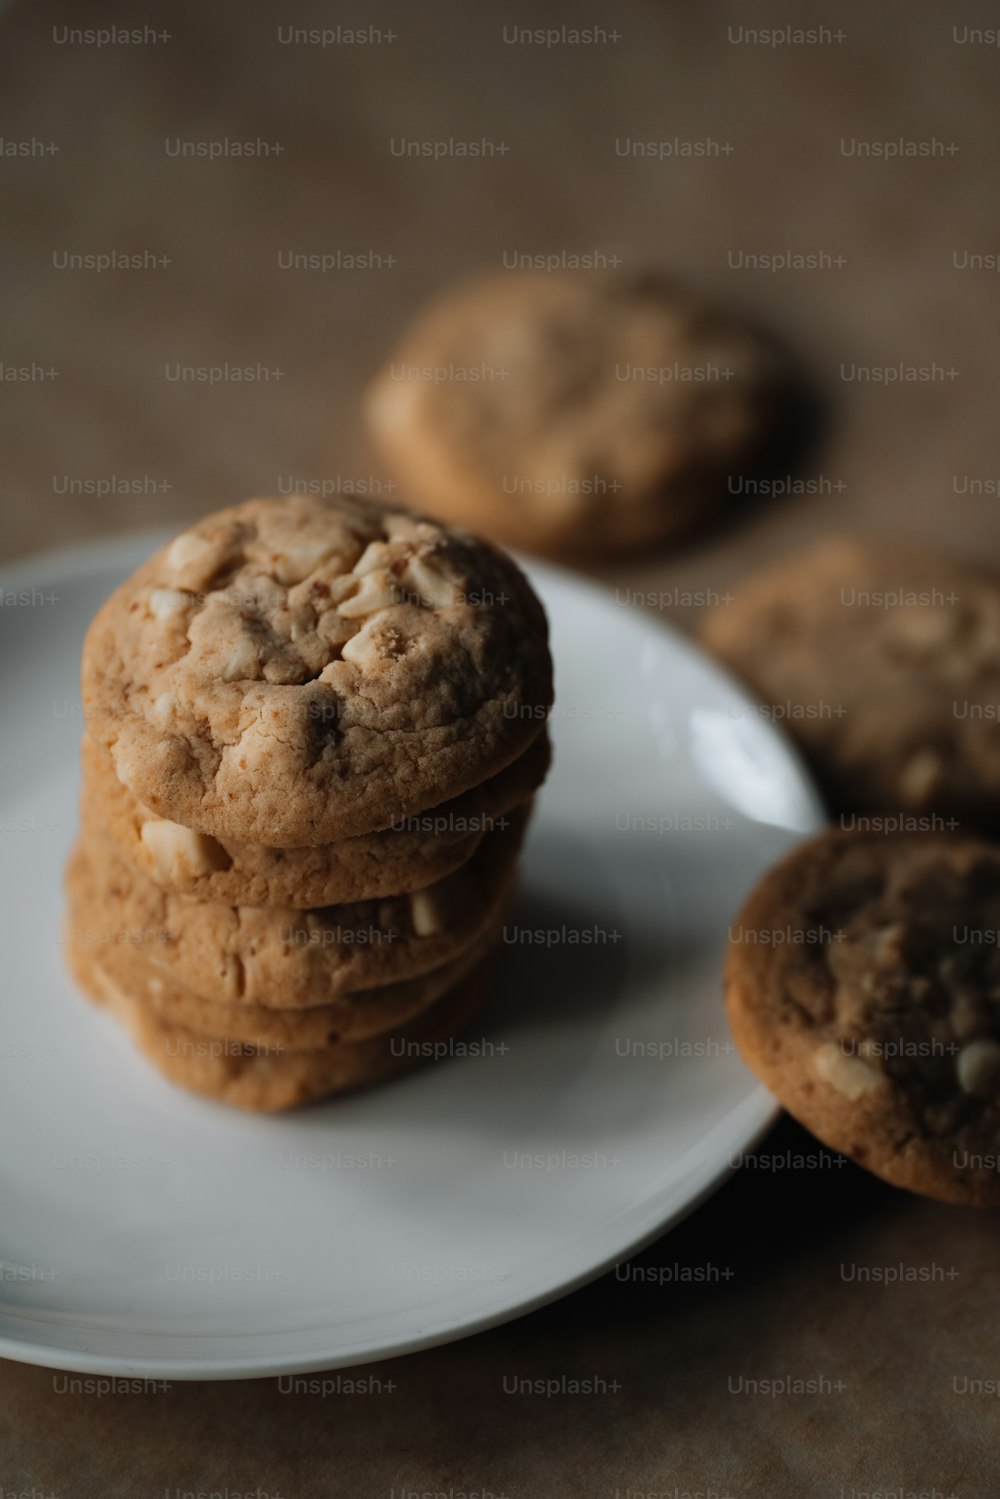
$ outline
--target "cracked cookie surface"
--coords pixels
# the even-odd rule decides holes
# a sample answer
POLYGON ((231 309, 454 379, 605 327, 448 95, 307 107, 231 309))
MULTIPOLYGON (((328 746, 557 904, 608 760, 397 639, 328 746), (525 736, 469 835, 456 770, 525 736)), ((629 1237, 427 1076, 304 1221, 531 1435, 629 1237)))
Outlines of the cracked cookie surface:
MULTIPOLYGON (((715 609, 702 626, 702 641, 753 688, 803 750, 833 810, 839 813, 937 815, 977 828, 1000 829, 1000 588, 993 580, 950 560, 893 546, 835 538, 770 567, 736 587, 733 602, 715 609)), ((903 824, 903 831, 933 831, 934 822, 903 824)))
POLYGON ((164 890, 205 900, 244 906, 282 906, 304 909, 410 893, 444 878, 469 860, 487 832, 504 829, 514 808, 525 805, 544 778, 551 758, 548 737, 544 730, 526 751, 496 776, 459 797, 403 820, 388 830, 311 848, 281 849, 214 838, 158 817, 140 803, 116 777, 110 755, 85 735, 82 746, 84 776, 81 803, 83 827, 91 835, 105 829, 128 861, 164 890))
POLYGON ((894 1184, 947 1201, 1000 1205, 1000 849, 969 837, 828 833, 795 851, 760 881, 730 931, 725 984, 728 1017, 735 1041, 748 1065, 794 1116, 823 1141, 894 1184))
POLYGON ((788 382, 787 361, 767 339, 688 289, 665 279, 597 273, 502 272, 449 290, 417 318, 376 378, 367 394, 366 413, 373 437, 405 491, 437 513, 516 546, 551 554, 622 551, 680 537, 726 501, 727 475, 751 472, 774 437, 788 382))
POLYGON ((351 498, 296 497, 248 501, 201 520, 151 557, 102 607, 88 631, 83 654, 83 700, 88 731, 112 755, 117 776, 141 802, 161 816, 205 835, 286 848, 313 846, 378 830, 467 791, 502 770, 527 749, 543 727, 553 695, 544 611, 516 564, 482 541, 419 516, 351 498))

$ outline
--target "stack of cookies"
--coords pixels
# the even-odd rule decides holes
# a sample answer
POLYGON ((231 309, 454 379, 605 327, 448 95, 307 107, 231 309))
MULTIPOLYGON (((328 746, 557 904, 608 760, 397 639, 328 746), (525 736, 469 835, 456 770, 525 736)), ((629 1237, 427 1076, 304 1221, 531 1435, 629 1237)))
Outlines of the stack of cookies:
POLYGON ((90 995, 113 1011, 156 1067, 180 1085, 241 1107, 285 1109, 375 1079, 441 1047, 472 1015, 512 892, 532 798, 547 772, 551 669, 544 611, 517 566, 485 542, 414 515, 351 499, 253 499, 202 520, 152 557, 103 605, 84 642, 83 834, 69 862, 69 949, 74 975, 90 995))

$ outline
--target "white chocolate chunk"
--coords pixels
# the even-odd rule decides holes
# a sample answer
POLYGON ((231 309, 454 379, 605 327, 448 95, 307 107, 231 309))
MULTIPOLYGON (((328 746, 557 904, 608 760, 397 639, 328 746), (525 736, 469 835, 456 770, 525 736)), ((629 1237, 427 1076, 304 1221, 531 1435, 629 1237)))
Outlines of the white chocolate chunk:
POLYGON ((886 1078, 875 1066, 860 1057, 846 1054, 836 1042, 829 1042, 819 1047, 814 1055, 813 1065, 820 1078, 842 1096, 853 1101, 872 1091, 886 1085, 886 1078))
POLYGON ((995 1098, 1000 1090, 1000 1044, 993 1040, 983 1038, 971 1042, 963 1047, 957 1058, 957 1073, 960 1086, 966 1094, 984 1100, 995 1098))
POLYGON ((154 714, 158 723, 165 724, 170 722, 176 711, 177 702, 176 695, 171 692, 166 692, 159 695, 153 704, 154 714))
POLYGON ((369 543, 353 568, 353 572, 356 577, 362 577, 376 570, 386 570, 390 568, 395 556, 393 548, 387 543, 383 541, 374 541, 369 543))
POLYGON ((304 540, 290 547, 286 551, 275 558, 272 567, 275 578, 281 583, 289 586, 301 582, 315 572, 335 554, 336 546, 328 541, 316 539, 310 541, 304 540))
POLYGON ((235 644, 222 670, 222 678, 226 681, 235 681, 256 678, 259 667, 259 653, 256 645, 250 638, 242 637, 235 644))
POLYGON ((410 911, 413 930, 417 936, 430 936, 441 930, 444 924, 441 904, 431 890, 421 890, 410 895, 410 911))
POLYGON ((169 547, 166 556, 166 563, 177 586, 198 588, 207 583, 217 569, 224 555, 224 551, 218 544, 203 537, 194 532, 185 532, 178 536, 169 547))
MULTIPOLYGON (((359 668, 375 668, 382 660, 382 655, 373 628, 375 621, 372 617, 343 647, 341 653, 342 659, 359 668)), ((327 680, 325 672, 320 680, 327 680)))
POLYGON ((156 876, 174 883, 182 874, 201 875, 230 867, 230 860, 217 840, 170 821, 156 819, 145 822, 140 831, 141 840, 148 853, 156 876))
POLYGON ((403 576, 403 581, 408 593, 416 596, 414 601, 428 609, 448 607, 456 601, 456 588, 452 581, 436 568, 429 564, 426 558, 415 557, 410 560, 403 576))
POLYGON ((157 620, 164 621, 178 618, 194 603, 191 594, 175 589, 159 587, 152 590, 149 599, 149 610, 157 620))
POLYGON ((939 756, 931 750, 920 750, 909 758, 903 768, 900 784, 900 789, 905 800, 912 804, 921 805, 933 791, 939 782, 943 767, 939 756))
POLYGON ((347 619, 362 618, 399 603, 399 598, 391 576, 383 571, 373 571, 363 576, 356 592, 339 605, 339 613, 347 619))

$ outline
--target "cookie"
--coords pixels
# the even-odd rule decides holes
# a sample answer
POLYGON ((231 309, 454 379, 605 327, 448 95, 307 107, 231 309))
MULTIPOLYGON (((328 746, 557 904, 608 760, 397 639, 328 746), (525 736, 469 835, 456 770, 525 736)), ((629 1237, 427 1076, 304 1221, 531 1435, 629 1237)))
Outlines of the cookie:
POLYGON ((379 830, 459 795, 497 774, 526 750, 542 729, 553 695, 545 613, 518 567, 488 544, 415 515, 349 497, 250 500, 201 520, 148 560, 102 607, 85 637, 82 676, 84 711, 89 733, 112 754, 117 776, 145 806, 167 819, 216 838, 288 848, 320 845, 379 830))
POLYGON ((163 890, 200 899, 240 906, 281 906, 304 909, 414 892, 446 877, 471 858, 486 832, 507 826, 509 812, 526 803, 543 780, 551 758, 548 737, 544 729, 524 753, 498 774, 458 798, 401 821, 397 827, 323 846, 281 849, 212 838, 163 819, 146 809, 117 778, 110 754, 85 735, 82 744, 83 780, 81 806, 84 829, 91 833, 105 829, 126 859, 163 890))
POLYGON ((164 892, 125 862, 109 840, 90 837, 84 843, 94 885, 94 909, 99 915, 99 926, 82 937, 92 945, 126 944, 141 952, 143 959, 207 1001, 294 1009, 327 1004, 340 996, 416 978, 461 956, 495 925, 513 889, 528 809, 512 812, 507 829, 486 835, 470 862, 439 883, 410 895, 302 911, 278 907, 238 907, 192 900, 164 892))
POLYGON ((213 1037, 241 1042, 260 1049, 313 1050, 341 1041, 354 1042, 389 1032, 413 1020, 485 959, 497 936, 493 929, 458 958, 413 980, 343 995, 330 1004, 292 1010, 263 1005, 214 1003, 206 1000, 172 978, 166 970, 150 965, 139 950, 126 943, 87 943, 86 933, 100 933, 104 914, 95 895, 98 886, 92 874, 84 845, 78 844, 67 871, 68 916, 67 933, 69 946, 80 950, 75 966, 93 966, 103 978, 165 1019, 213 1037))
POLYGON ((292 1010, 262 1006, 213 1003, 174 983, 164 971, 145 967, 137 987, 115 973, 120 947, 106 957, 101 953, 96 962, 119 986, 144 1000, 150 1009, 165 1019, 216 1038, 239 1041, 264 1049, 311 1051, 342 1042, 362 1042, 411 1024, 482 963, 496 943, 497 931, 492 929, 462 956, 414 979, 341 996, 335 1004, 292 1010))
POLYGON ((952 561, 890 545, 835 539, 771 567, 738 588, 732 603, 715 608, 702 629, 703 642, 753 688, 763 701, 762 714, 777 719, 797 742, 836 813, 896 813, 943 820, 903 824, 903 829, 933 831, 955 822, 996 830, 1000 822, 1000 588, 994 581, 952 561))
POLYGON ((950 1202, 1000 1206, 1000 848, 966 836, 857 833, 829 832, 797 850, 760 881, 730 932, 725 981, 727 1011, 734 1039, 748 1065, 789 1111, 819 1139, 895 1185, 950 1202))
POLYGON ((70 952, 75 979, 91 998, 109 1010, 126 1028, 135 1046, 162 1075, 185 1090, 249 1111, 276 1112, 295 1108, 341 1092, 371 1084, 434 1056, 437 1048, 450 1042, 472 1017, 484 997, 487 973, 482 965, 467 976, 411 1024, 393 1033, 354 1043, 339 1041, 315 1051, 289 1052, 224 1041, 165 1019, 118 985, 94 963, 90 954, 78 947, 70 952))
POLYGON ((450 289, 419 316, 372 383, 364 407, 373 441, 405 492, 434 513, 519 547, 550 555, 622 552, 683 537, 725 504, 730 478, 757 471, 773 443, 791 380, 786 359, 777 348, 747 325, 670 279, 583 273, 501 272, 450 289))

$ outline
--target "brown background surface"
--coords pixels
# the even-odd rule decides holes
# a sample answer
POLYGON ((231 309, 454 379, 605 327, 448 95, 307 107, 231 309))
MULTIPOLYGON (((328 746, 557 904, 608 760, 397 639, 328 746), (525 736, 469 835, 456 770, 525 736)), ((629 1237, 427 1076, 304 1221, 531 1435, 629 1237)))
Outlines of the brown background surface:
MULTIPOLYGON (((1 383, 3 561, 40 547, 191 516, 297 479, 356 480, 380 474, 360 432, 358 391, 414 305, 454 275, 499 263, 503 252, 607 251, 628 266, 668 266, 766 318, 802 352, 835 412, 832 435, 808 472, 825 476, 827 493, 777 503, 675 557, 646 558, 604 574, 639 589, 720 589, 758 560, 832 527, 927 539, 990 561, 1000 532, 997 495, 960 493, 968 479, 997 479, 996 275, 954 268, 953 252, 1000 253, 997 162, 1000 48, 956 42, 952 28, 1000 25, 995 6, 844 2, 750 9, 734 3, 577 5, 268 6, 263 3, 88 7, 42 3, 13 5, 0 19, 0 134, 58 145, 53 155, 0 159, 4 223, 0 364, 58 369, 57 379, 1 383), (391 27, 397 40, 367 47, 281 45, 277 27, 339 24, 391 27), (503 141, 509 151, 487 160, 400 161, 389 150, 397 138, 503 141), (505 44, 503 25, 600 25, 621 35, 603 45, 547 48, 505 44), (278 253, 339 251, 392 254, 391 269, 326 274, 278 270, 278 253), (281 144, 280 156, 207 162, 168 157, 165 140, 257 140, 281 144), (102 274, 55 269, 53 254, 113 250, 169 257, 167 268, 102 274), (261 364, 284 373, 270 383, 202 385, 166 379, 173 364, 261 364), (939 141, 959 149, 934 159, 883 161, 842 154, 849 139, 939 141), (732 154, 700 159, 623 159, 615 141, 730 141, 732 154), (731 268, 730 254, 786 251, 844 257, 842 266, 774 274, 731 268), (61 27, 114 23, 171 33, 150 45, 60 45, 61 27), (841 365, 936 365, 955 376, 886 387, 844 381, 841 365), (740 29, 790 24, 847 33, 818 45, 768 47, 733 42, 740 29), (58 493, 67 480, 141 480, 141 494, 58 493)), ((698 1288, 603 1281, 551 1308, 479 1338, 367 1371, 397 1387, 378 1396, 282 1397, 271 1381, 193 1386, 135 1398, 58 1395, 52 1371, 0 1364, 0 1486, 74 1497, 257 1487, 270 1496, 480 1490, 498 1495, 860 1495, 873 1491, 994 1496, 1000 1401, 954 1391, 954 1380, 999 1378, 996 1217, 906 1199, 843 1164, 796 1171, 781 1154, 810 1149, 809 1138, 785 1122, 761 1152, 784 1169, 747 1169, 687 1223, 639 1259, 645 1267, 728 1265, 731 1278, 698 1288), (621 1390, 594 1398, 509 1399, 502 1378, 563 1375, 618 1380, 621 1390), (825 1378, 842 1390, 774 1399, 729 1394, 728 1378, 739 1376, 825 1378), (943 1280, 893 1286, 848 1284, 842 1265, 939 1266, 943 1280)))

